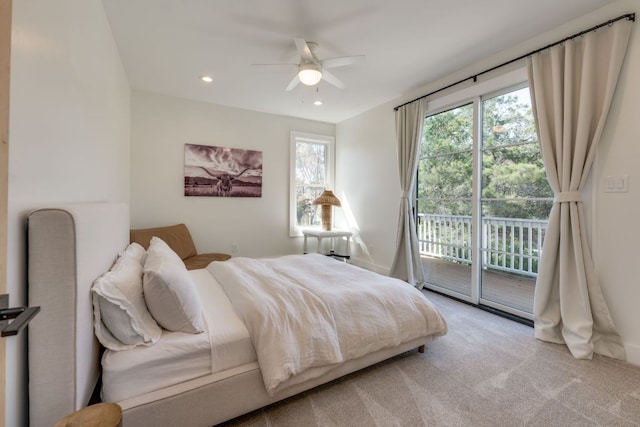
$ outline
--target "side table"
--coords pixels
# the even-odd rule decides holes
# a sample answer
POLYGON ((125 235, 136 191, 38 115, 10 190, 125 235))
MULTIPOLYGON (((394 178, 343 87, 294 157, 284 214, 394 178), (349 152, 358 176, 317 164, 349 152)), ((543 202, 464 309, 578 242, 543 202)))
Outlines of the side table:
POLYGON ((331 244, 330 251, 326 255, 342 258, 346 260, 350 258, 350 240, 352 233, 348 231, 340 230, 304 229, 302 232, 304 237, 303 248, 303 253, 308 253, 308 237, 316 238, 317 241, 316 252, 320 253, 322 249, 322 243, 323 239, 327 238, 331 239, 331 244), (345 238, 346 240, 345 248, 343 253, 336 252, 336 248, 334 240, 336 238, 345 238))

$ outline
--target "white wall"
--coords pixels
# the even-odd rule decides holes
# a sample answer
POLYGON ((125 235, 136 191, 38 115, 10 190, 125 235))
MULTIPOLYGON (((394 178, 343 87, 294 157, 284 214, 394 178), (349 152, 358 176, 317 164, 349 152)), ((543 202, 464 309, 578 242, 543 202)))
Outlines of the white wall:
POLYGON ((289 131, 297 131, 334 136, 335 125, 250 111, 142 92, 134 91, 132 98, 131 201, 131 226, 138 229, 184 222, 190 230, 199 252, 218 252, 231 253, 233 243, 238 249, 234 256, 264 257, 301 252, 301 238, 290 238, 288 221, 289 181, 289 131), (184 197, 184 147, 185 143, 246 149, 263 151, 263 185, 261 198, 184 197))
MULTIPOLYGON (((594 233, 595 241, 593 245, 595 264, 605 297, 609 304, 613 318, 624 341, 628 360, 640 365, 640 311, 637 306, 640 301, 640 284, 637 267, 638 243, 640 239, 640 227, 636 226, 636 222, 640 216, 640 169, 637 162, 640 157, 640 124, 638 120, 638 111, 640 111, 640 46, 640 30, 637 20, 632 31, 627 54, 600 147, 594 170, 594 187, 596 202, 594 213, 595 222, 594 233), (603 189, 606 176, 629 175, 629 193, 605 193, 603 189)), ((640 1, 636 0, 620 2, 624 6, 623 10, 640 13, 640 1)))
MULTIPOLYGON (((636 25, 633 29, 623 70, 593 172, 592 236, 594 236, 593 249, 596 268, 604 294, 627 351, 627 360, 640 366, 640 311, 637 307, 640 296, 636 258, 638 252, 637 243, 640 239, 640 228, 635 224, 640 215, 640 177, 637 161, 640 155, 638 110, 640 103, 640 32, 636 25), (602 191, 605 177, 611 175, 629 175, 629 193, 606 193, 602 191)), ((640 0, 622 0, 498 54, 439 81, 434 82, 391 103, 377 107, 361 115, 338 124, 336 128, 338 171, 337 180, 341 196, 348 199, 357 219, 362 243, 354 261, 376 266, 378 270, 389 270, 393 257, 392 248, 395 242, 400 191, 396 155, 393 107, 413 98, 437 89, 585 29, 623 14, 640 10, 640 0), (363 194, 362 182, 367 184, 369 198, 363 194), (360 164, 372 165, 366 168, 348 167, 360 164), (369 255, 361 251, 369 247, 369 255), (380 189, 380 196, 373 189, 380 189)))
POLYGON ((389 104, 374 109, 364 114, 338 124, 336 131, 337 146, 336 161, 336 194, 342 202, 342 209, 346 215, 348 228, 353 232, 352 262, 380 273, 388 273, 394 257, 400 201, 400 184, 395 138, 395 127, 393 111, 393 105, 389 104))
MULTIPOLYGON (((7 283, 12 305, 24 305, 26 288, 25 221, 27 212, 34 208, 78 201, 129 201, 129 148, 130 92, 128 83, 100 0, 19 0, 13 2, 10 118, 7 283)), ((26 426, 26 373, 25 334, 7 339, 6 388, 6 405, 5 426, 26 426)))

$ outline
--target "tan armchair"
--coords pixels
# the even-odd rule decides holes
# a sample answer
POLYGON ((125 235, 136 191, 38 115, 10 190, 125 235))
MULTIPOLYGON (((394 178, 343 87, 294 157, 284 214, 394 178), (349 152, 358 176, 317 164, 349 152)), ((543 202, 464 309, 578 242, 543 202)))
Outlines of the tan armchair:
POLYGON ((151 238, 155 236, 161 239, 178 254, 185 264, 186 268, 189 270, 204 268, 212 261, 223 261, 227 260, 232 256, 221 253, 210 253, 198 254, 190 232, 184 223, 170 226, 142 229, 134 229, 130 230, 130 242, 136 242, 148 250, 151 238))

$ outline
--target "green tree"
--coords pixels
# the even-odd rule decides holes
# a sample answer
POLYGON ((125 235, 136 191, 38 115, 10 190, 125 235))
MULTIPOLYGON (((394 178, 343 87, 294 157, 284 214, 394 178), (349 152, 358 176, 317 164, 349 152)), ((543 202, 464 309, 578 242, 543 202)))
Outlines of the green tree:
POLYGON ((421 147, 421 159, 418 170, 419 183, 418 188, 418 196, 422 203, 421 212, 455 215, 471 215, 469 200, 473 194, 471 186, 473 137, 472 131, 473 113, 472 103, 464 106, 450 110, 428 117, 424 123, 424 138, 421 147))
MULTIPOLYGON (((515 200, 553 197, 546 178, 535 131, 535 125, 528 96, 528 87, 519 91, 487 99, 482 102, 482 197, 494 199, 513 199, 505 201, 491 201, 482 204, 484 216, 515 218, 532 218, 547 219, 551 202, 515 200)), ((473 156, 473 104, 469 104, 427 117, 424 123, 424 138, 421 147, 421 159, 418 169, 418 187, 419 211, 423 213, 435 213, 453 215, 471 215, 473 156)))
MULTIPOLYGON (((548 184, 535 130, 535 125, 528 96, 528 87, 514 93, 494 97, 483 101, 483 156, 482 197, 492 199, 525 199, 554 197, 548 184)), ((508 200, 504 201, 487 202, 484 207, 484 215, 497 217, 546 219, 550 210, 551 202, 537 201, 508 200)))

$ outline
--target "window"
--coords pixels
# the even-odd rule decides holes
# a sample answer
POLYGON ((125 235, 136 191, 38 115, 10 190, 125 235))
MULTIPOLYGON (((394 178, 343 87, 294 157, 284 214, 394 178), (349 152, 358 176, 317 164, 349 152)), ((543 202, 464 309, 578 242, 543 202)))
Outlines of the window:
POLYGON ((334 137, 296 132, 291 132, 290 139, 291 143, 290 202, 290 236, 301 236, 301 227, 320 226, 320 216, 318 206, 312 205, 312 201, 322 193, 324 189, 333 189, 333 169, 334 137))

